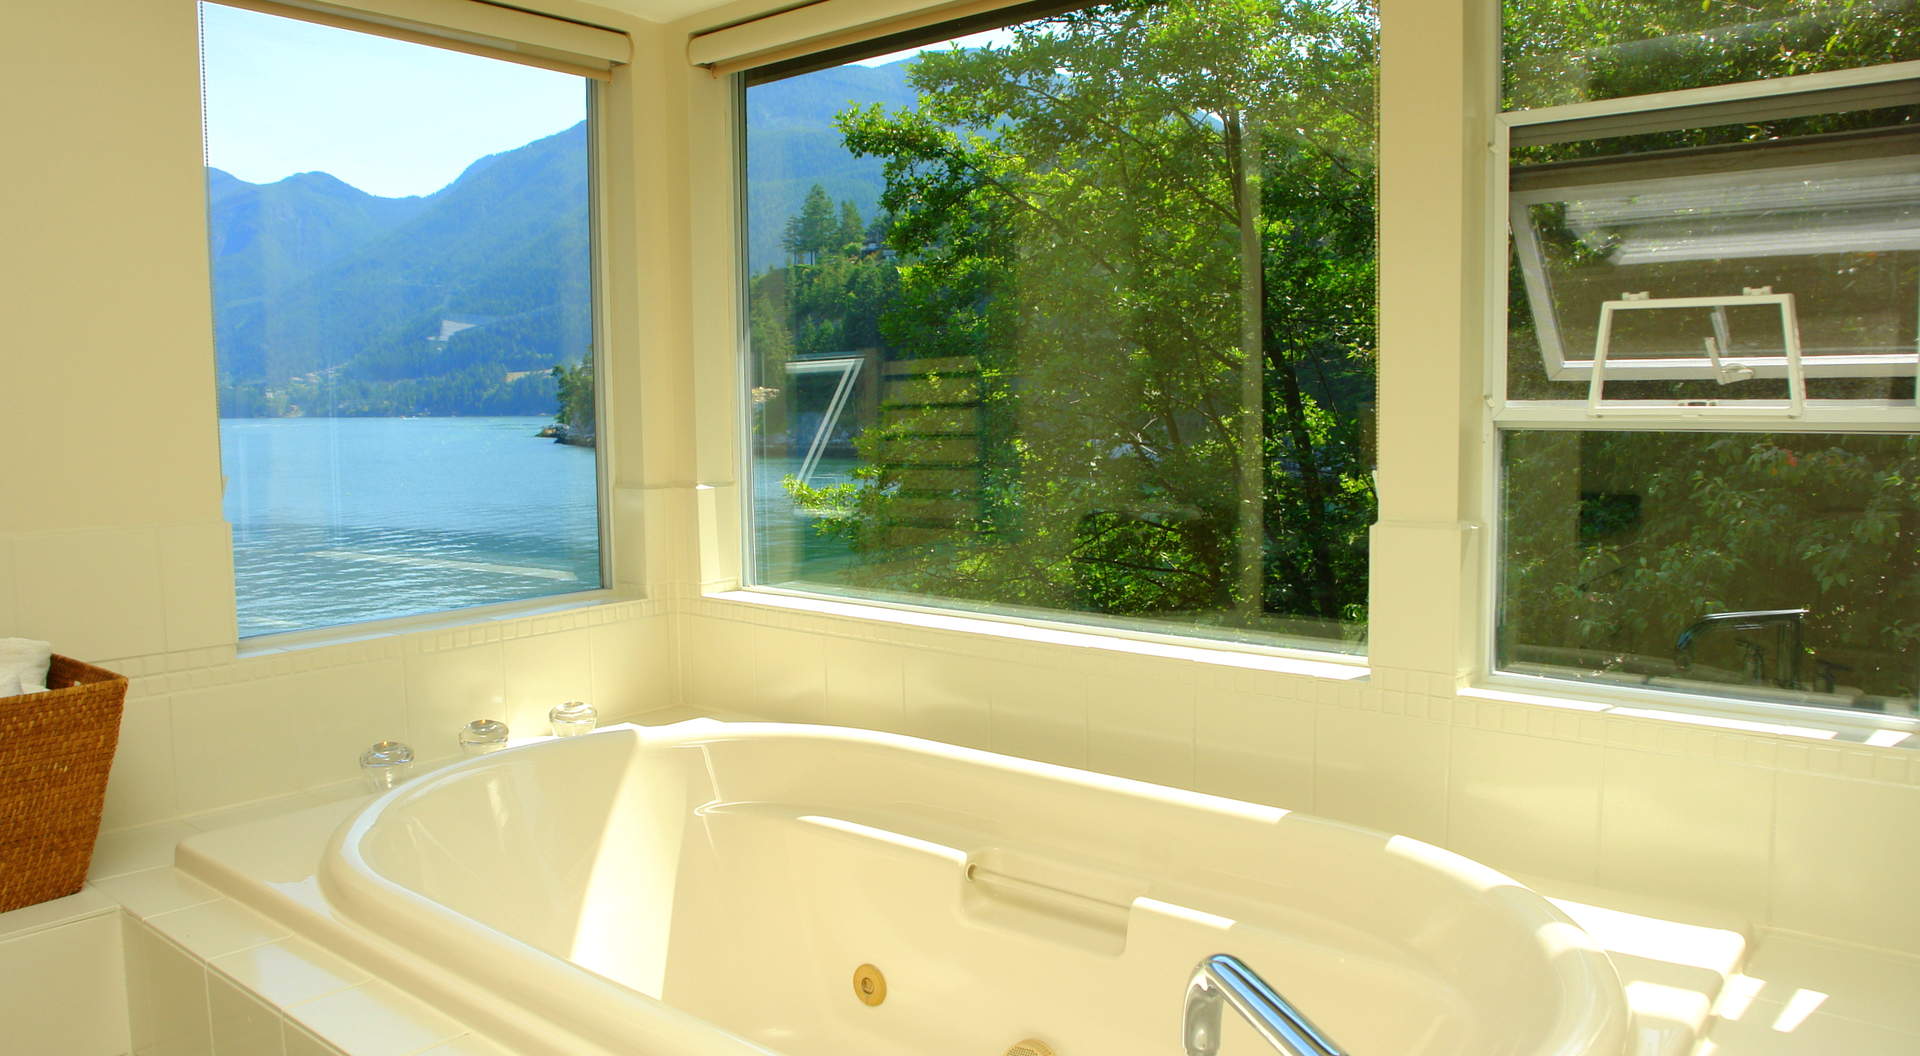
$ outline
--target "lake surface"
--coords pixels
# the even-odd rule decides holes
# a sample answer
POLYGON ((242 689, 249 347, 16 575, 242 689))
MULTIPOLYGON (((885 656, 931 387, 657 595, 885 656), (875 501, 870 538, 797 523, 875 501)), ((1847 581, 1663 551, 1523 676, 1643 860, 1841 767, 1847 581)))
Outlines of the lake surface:
POLYGON ((220 424, 226 517, 232 525, 241 637, 344 624, 595 589, 601 585, 595 452, 533 436, 550 420, 542 417, 474 417, 470 418, 351 418, 223 419, 220 424))

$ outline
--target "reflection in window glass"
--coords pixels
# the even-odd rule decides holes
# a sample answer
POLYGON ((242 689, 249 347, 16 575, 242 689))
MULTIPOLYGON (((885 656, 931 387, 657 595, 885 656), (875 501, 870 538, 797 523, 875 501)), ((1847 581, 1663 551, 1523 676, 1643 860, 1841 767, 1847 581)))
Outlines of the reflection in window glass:
POLYGON ((1882 64, 1920 58, 1920 5, 1913 0, 1592 0, 1578 4, 1559 0, 1505 0, 1503 26, 1505 109, 1514 110, 1882 64))
POLYGON ((1248 640, 1357 649, 1365 629, 1366 532, 1375 512, 1367 423, 1374 391, 1374 20, 1368 5, 1342 2, 1248 4, 1179 0, 1166 4, 1088 8, 906 54, 750 85, 746 105, 755 577, 757 582, 1248 640))
POLYGON ((576 77, 214 5, 203 5, 208 202, 225 509, 233 528, 238 621, 244 637, 595 589, 601 585, 596 466, 586 82, 576 77))
POLYGON ((1920 677, 1920 437, 1873 435, 1524 431, 1504 433, 1503 552, 1498 662, 1504 670, 1820 706, 1913 714, 1920 677))
MULTIPOLYGON (((1607 354, 1607 398, 1723 401, 1779 400, 1787 393, 1786 326, 1778 309, 1745 294, 1791 295, 1810 399, 1912 399, 1920 299, 1920 107, 1904 106, 1708 128, 1667 129, 1619 138, 1567 139, 1517 150, 1510 181, 1514 261, 1508 388, 1515 398, 1583 398, 1607 304, 1642 293, 1653 299, 1723 298, 1723 304, 1612 314, 1607 354)), ((1793 112, 1792 98, 1755 105, 1793 112)), ((1641 122, 1659 129, 1664 118, 1650 113, 1641 122)))

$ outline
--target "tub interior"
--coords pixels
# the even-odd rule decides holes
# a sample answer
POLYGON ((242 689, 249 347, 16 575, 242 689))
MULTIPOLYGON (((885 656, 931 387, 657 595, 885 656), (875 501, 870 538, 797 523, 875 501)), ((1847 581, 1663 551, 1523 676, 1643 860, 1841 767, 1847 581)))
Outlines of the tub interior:
MULTIPOLYGON (((618 730, 448 774, 390 804, 361 834, 358 851, 373 874, 519 942, 791 1056, 857 1053, 1003 1053, 1018 1040, 1038 1037, 1064 1056, 1178 1054, 1183 987, 1196 962, 1215 952, 1239 955, 1339 1043, 1361 1056, 1573 1054, 1553 1041, 1589 1010, 1569 988, 1598 958, 1581 934, 1536 896, 1493 872, 1420 843, 1268 808, 956 750, 909 752, 877 736, 735 729, 650 737, 618 730), (872 1008, 857 998, 853 973, 864 964, 884 973, 887 999, 872 1008)), ((1229 1014, 1223 1052, 1260 1052, 1268 1047, 1229 1014)))

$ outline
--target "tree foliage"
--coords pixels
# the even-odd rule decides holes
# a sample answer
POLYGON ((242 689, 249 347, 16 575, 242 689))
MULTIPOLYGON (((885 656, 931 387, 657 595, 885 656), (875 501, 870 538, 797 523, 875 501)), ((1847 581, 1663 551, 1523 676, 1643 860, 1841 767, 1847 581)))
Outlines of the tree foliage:
POLYGON ((1274 617, 1300 617, 1310 633, 1337 636, 1364 613, 1366 532, 1374 507, 1361 407, 1371 401, 1373 365, 1373 14, 1362 4, 1181 0, 1104 5, 1015 26, 1008 46, 923 52, 910 72, 918 106, 849 108, 838 122, 850 152, 884 160, 885 246, 812 254, 803 234, 828 212, 821 193, 789 225, 793 265, 757 281, 762 295, 784 280, 785 311, 754 306, 755 338, 799 354, 876 345, 907 366, 927 364, 924 385, 966 395, 934 402, 972 414, 978 472, 929 489, 922 468, 956 438, 924 428, 931 410, 875 423, 859 437, 860 481, 831 493, 800 491, 803 504, 846 510, 821 526, 847 540, 858 559, 843 575, 853 585, 1001 604, 1275 628, 1274 617), (866 304, 879 304, 877 335, 863 333, 866 304), (1257 244, 1257 274, 1243 268, 1242 245, 1257 244), (929 531, 928 508, 945 510, 951 521, 929 531))

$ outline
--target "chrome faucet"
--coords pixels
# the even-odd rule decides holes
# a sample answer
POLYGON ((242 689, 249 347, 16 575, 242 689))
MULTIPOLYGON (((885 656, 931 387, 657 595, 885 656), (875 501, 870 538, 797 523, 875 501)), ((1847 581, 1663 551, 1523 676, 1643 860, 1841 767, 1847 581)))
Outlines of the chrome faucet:
POLYGON ((1215 1056, 1219 1052, 1223 1005, 1231 1005, 1259 1034, 1285 1056, 1348 1056, 1236 956, 1217 953, 1198 963, 1187 986, 1183 1018, 1183 1034, 1186 1056, 1215 1056))

